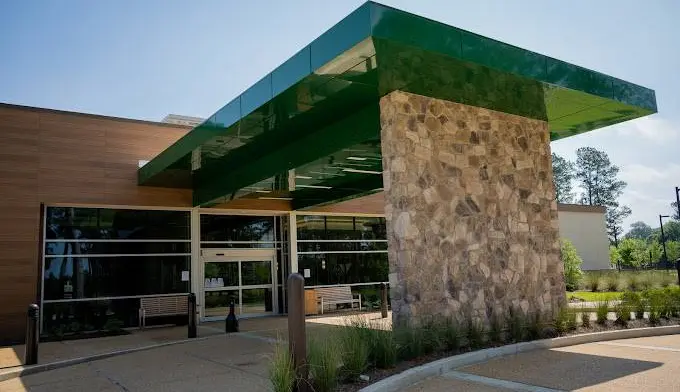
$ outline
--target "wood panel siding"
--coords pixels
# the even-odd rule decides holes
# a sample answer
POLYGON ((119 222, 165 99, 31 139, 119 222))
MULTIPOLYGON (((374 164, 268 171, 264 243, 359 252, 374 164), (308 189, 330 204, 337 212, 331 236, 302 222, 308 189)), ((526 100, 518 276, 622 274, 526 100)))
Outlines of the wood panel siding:
POLYGON ((137 187, 136 175, 139 160, 149 160, 173 143, 188 131, 188 127, 84 114, 0 104, 0 299, 0 341, 13 341, 23 339, 27 305, 35 301, 38 291, 40 264, 40 203, 50 204, 65 203, 76 205, 121 205, 191 207, 191 192, 187 190, 145 187, 137 187))

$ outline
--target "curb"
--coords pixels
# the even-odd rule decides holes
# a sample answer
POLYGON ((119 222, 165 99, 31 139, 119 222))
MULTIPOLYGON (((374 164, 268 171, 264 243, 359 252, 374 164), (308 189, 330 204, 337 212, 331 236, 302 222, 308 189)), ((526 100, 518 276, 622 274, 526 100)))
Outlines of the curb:
POLYGON ((0 382, 23 376, 42 372, 66 367, 93 361, 105 359, 125 354, 139 352, 157 348, 198 341, 209 339, 214 336, 201 337, 168 342, 140 347, 136 347, 122 350, 69 359, 44 364, 40 364, 28 366, 18 366, 4 371, 0 371, 0 382))
POLYGON ((412 368, 379 381, 363 388, 358 392, 395 392, 412 385, 427 378, 438 376, 458 368, 483 362, 495 358, 544 349, 548 349, 613 340, 680 334, 680 326, 664 326, 662 327, 650 327, 622 330, 599 332, 512 344, 500 347, 491 348, 453 356, 435 361, 427 364, 412 368))

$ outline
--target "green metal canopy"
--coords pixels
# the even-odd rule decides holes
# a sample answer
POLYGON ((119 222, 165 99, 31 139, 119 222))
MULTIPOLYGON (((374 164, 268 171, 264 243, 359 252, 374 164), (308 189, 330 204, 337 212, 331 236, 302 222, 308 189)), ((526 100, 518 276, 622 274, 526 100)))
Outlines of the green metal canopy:
POLYGON ((367 2, 207 119, 140 169, 137 176, 140 185, 193 189, 194 206, 206 206, 241 197, 268 199, 275 198, 291 199, 293 208, 298 209, 379 191, 382 186, 380 142, 379 98, 393 91, 400 90, 542 120, 549 121, 551 141, 651 114, 656 112, 655 91, 628 82, 380 4, 367 2))

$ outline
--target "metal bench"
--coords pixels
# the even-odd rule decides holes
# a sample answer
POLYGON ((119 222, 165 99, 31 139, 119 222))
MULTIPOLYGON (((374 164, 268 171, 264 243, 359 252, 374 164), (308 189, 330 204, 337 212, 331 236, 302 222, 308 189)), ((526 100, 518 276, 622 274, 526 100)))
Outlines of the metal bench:
POLYGON ((318 300, 321 306, 321 314, 323 314, 325 306, 344 304, 349 304, 353 308, 354 303, 357 303, 360 311, 361 309, 361 294, 352 294, 350 286, 338 286, 334 287, 315 288, 318 300))
POLYGON ((152 317, 171 316, 186 315, 188 311, 188 301, 186 295, 179 295, 175 296, 168 296, 148 297, 140 298, 139 321, 140 330, 146 326, 146 317, 152 317))

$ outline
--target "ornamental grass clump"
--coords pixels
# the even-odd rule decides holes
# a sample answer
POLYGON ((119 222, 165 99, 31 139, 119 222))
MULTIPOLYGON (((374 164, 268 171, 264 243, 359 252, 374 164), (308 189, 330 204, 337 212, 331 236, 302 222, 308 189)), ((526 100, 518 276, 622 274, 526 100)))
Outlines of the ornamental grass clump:
POLYGON ((628 291, 623 294, 621 299, 623 303, 625 303, 630 307, 631 311, 635 313, 635 319, 644 319, 645 305, 640 294, 636 292, 628 291))
POLYGON ((603 276, 601 273, 595 272, 596 273, 591 273, 587 275, 586 276, 586 288, 591 291, 593 292, 597 292, 601 290, 603 286, 603 276))
POLYGON ((372 335, 372 331, 369 327, 368 323, 362 319, 357 318, 350 321, 348 325, 340 331, 340 337, 339 341, 341 349, 340 351, 344 374, 347 379, 353 380, 359 377, 368 367, 372 335))
POLYGON ((475 320, 469 319, 466 325, 466 335, 468 344, 471 349, 477 349, 483 346, 485 341, 484 337, 485 333, 485 327, 479 320, 475 320))
POLYGON ((273 392, 292 392, 295 384, 296 378, 291 354, 286 343, 277 343, 272 358, 269 368, 268 375, 273 392))
POLYGON ((582 311, 581 315, 581 319, 582 327, 585 328, 591 328, 591 315, 589 311, 582 311))
POLYGON ((340 375, 340 363, 342 359, 341 351, 335 339, 331 338, 317 338, 309 341, 308 350, 308 365, 312 383, 315 391, 322 392, 330 392, 335 390, 339 381, 340 375))
POLYGON ((497 313, 493 313, 489 320, 489 328, 488 335, 490 343, 495 344, 499 344, 503 342, 503 330, 504 326, 503 324, 503 320, 497 313))
POLYGON ((506 316, 506 323, 508 330, 509 339, 513 342, 517 343, 523 341, 524 338, 525 320, 524 316, 520 310, 511 306, 506 316))
POLYGON ((447 318, 444 323, 442 330, 441 338, 443 345, 447 350, 452 351, 459 351, 461 346, 461 329, 458 322, 453 318, 447 318))
POLYGON ((605 325, 607 320, 607 318, 609 311, 609 305, 608 301, 602 301, 597 304, 596 311, 596 319, 597 323, 601 325, 605 325))

